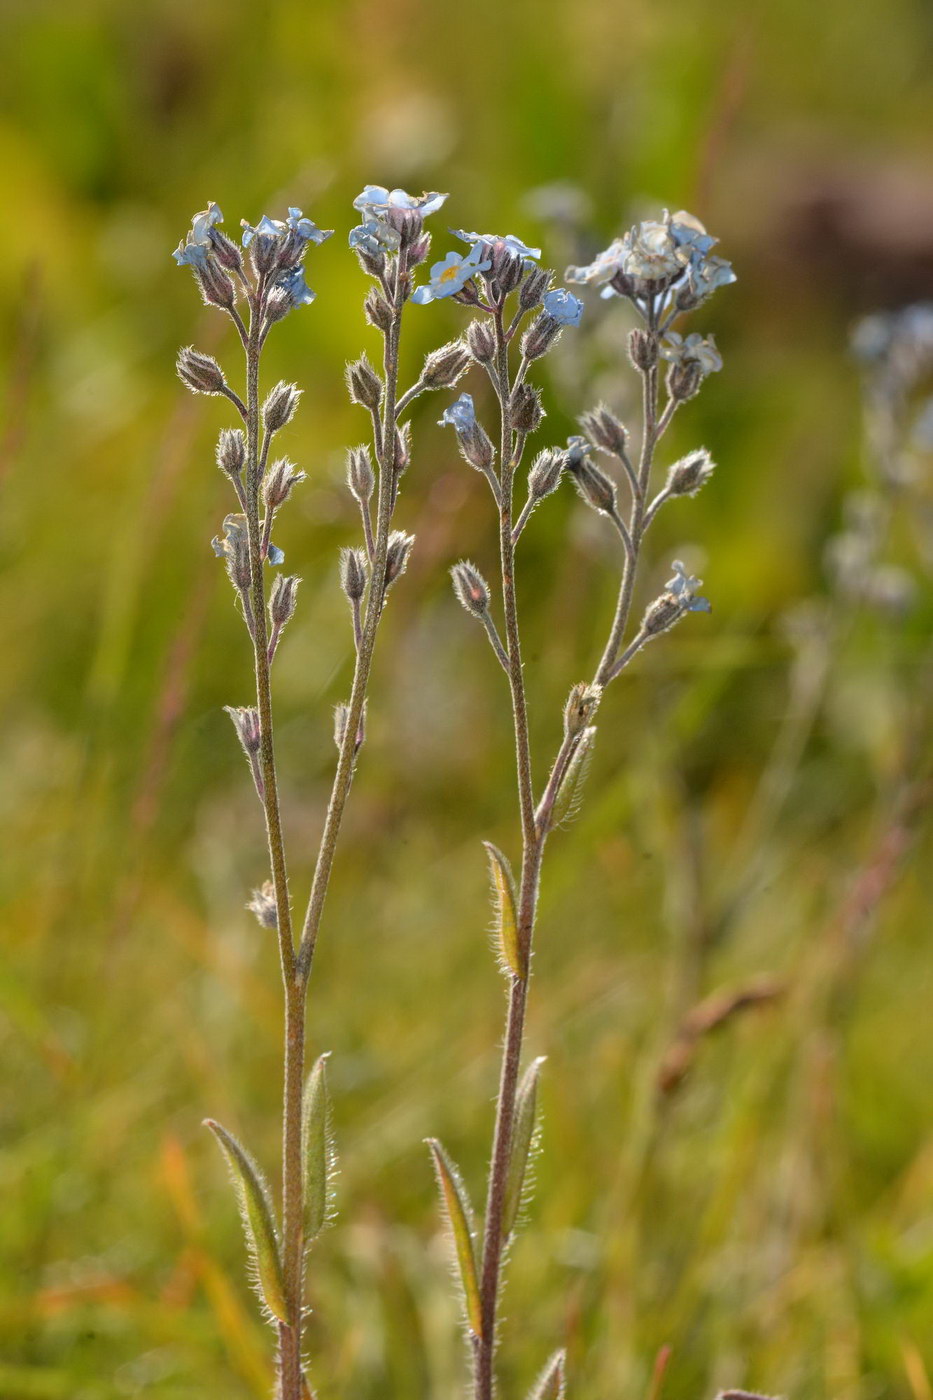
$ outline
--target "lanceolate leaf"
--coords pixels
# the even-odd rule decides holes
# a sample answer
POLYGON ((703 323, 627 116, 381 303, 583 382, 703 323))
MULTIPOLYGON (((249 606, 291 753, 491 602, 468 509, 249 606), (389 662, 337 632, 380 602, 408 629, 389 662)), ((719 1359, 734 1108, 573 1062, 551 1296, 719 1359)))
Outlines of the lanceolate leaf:
POLYGON ((565 1400, 565 1368, 566 1354, 562 1348, 553 1354, 539 1375, 527 1400, 565 1400))
POLYGON ((597 731, 595 726, 590 726, 582 731, 556 795, 550 826, 556 826, 574 817, 579 803, 597 731))
POLYGON ((524 978, 526 971, 526 964, 519 943, 515 888, 509 862, 502 852, 491 842, 484 842, 490 861, 490 867, 496 915, 496 933, 502 966, 517 977, 524 978))
POLYGON ((308 1076, 304 1092, 302 1128, 302 1149, 305 1183, 305 1239, 310 1242, 319 1234, 327 1222, 331 1179, 333 1173, 334 1159, 330 1122, 330 1102, 326 1077, 326 1063, 328 1054, 318 1058, 308 1076))
POLYGON ((538 1080, 545 1057, 539 1057, 533 1061, 523 1076, 517 1093, 512 1135, 511 1151, 505 1190, 502 1223, 503 1240, 507 1239, 514 1229, 521 1203, 535 1131, 538 1080))
POLYGON ((270 1193, 264 1177, 254 1160, 236 1138, 214 1120, 207 1119, 205 1124, 215 1135, 226 1157, 239 1202, 248 1249, 254 1265, 261 1295, 270 1312, 280 1321, 287 1323, 289 1319, 281 1260, 270 1193))
POLYGON ((478 1337, 482 1335, 482 1318, 475 1249, 473 1212, 465 1185, 458 1170, 436 1139, 427 1139, 432 1154, 443 1208, 452 1234, 463 1291, 468 1324, 472 1332, 478 1337))

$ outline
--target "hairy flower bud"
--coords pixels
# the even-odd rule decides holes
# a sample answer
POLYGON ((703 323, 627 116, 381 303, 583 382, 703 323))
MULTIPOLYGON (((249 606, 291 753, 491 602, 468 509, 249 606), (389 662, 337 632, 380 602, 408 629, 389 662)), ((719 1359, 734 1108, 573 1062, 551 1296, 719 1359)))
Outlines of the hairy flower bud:
POLYGON ((367 562, 365 552, 359 547, 344 547, 340 554, 340 578, 341 586, 350 602, 358 602, 364 597, 367 579, 367 562))
POLYGON ((487 320, 477 319, 469 324, 466 334, 466 340, 473 358, 480 364, 488 364, 492 362, 495 356, 495 340, 493 331, 487 320))
POLYGON ((628 347, 629 357, 634 368, 640 372, 645 373, 652 369, 657 363, 659 354, 657 336, 642 329, 633 329, 629 336, 628 347))
POLYGON ((259 752, 261 740, 260 724, 258 710, 254 707, 242 707, 224 706, 234 725, 239 740, 248 758, 259 752))
POLYGON ((211 257, 203 263, 195 267, 195 273, 204 301, 208 304, 217 306, 228 311, 233 308, 235 300, 235 287, 226 273, 211 257))
POLYGON ((524 382, 516 388, 512 396, 510 406, 513 431, 528 434, 534 432, 540 425, 545 415, 540 401, 541 391, 524 382))
POLYGON ((290 621, 294 614, 297 600, 297 588, 301 580, 298 576, 287 576, 277 573, 271 592, 268 606, 270 618, 274 627, 280 630, 290 621))
POLYGON ((406 569, 415 537, 397 529, 389 535, 386 563, 385 583, 387 588, 391 586, 406 569))
MULTIPOLYGON (((341 750, 345 739, 350 713, 349 705, 341 703, 334 707, 334 740, 338 750, 341 750)), ((366 714, 366 702, 364 702, 354 744, 354 756, 359 753, 365 738, 366 714)))
POLYGON ((365 505, 371 499, 376 481, 368 446, 362 445, 347 450, 347 482, 350 492, 361 505, 365 505))
POLYGON ((600 701, 602 692, 601 687, 578 682, 572 689, 564 708, 564 733, 566 738, 573 738, 587 727, 600 701))
POLYGON ((667 493, 672 496, 696 495, 713 473, 715 465, 706 449, 700 447, 674 463, 669 470, 666 486, 667 493))
POLYGON ((244 468, 246 455, 246 441, 242 430, 225 428, 220 432, 216 452, 216 458, 219 468, 233 480, 239 478, 244 468))
POLYGON ((614 482, 593 463, 586 450, 587 446, 583 438, 571 438, 566 458, 566 467, 573 477, 578 491, 582 498, 597 511, 611 515, 616 513, 616 488, 614 482))
POLYGON ((666 378, 666 385, 671 398, 677 401, 686 401, 698 394, 704 376, 701 364, 695 360, 685 360, 672 364, 666 378))
POLYGON ((245 907, 253 913, 262 927, 274 931, 278 926, 277 909, 274 886, 271 881, 266 881, 260 888, 253 890, 251 898, 245 907))
POLYGON ((519 306, 522 311, 530 311, 540 304, 542 299, 550 284, 551 274, 547 269, 533 268, 522 285, 519 296, 519 306))
POLYGON ((625 452, 628 436, 626 428, 605 404, 600 404, 594 409, 582 415, 578 420, 587 436, 594 445, 614 455, 619 455, 625 452))
POLYGON ((491 440, 485 430, 479 423, 474 421, 462 429, 457 430, 458 445, 466 461, 475 468, 487 473, 492 470, 495 457, 495 451, 491 440))
POLYGON ((241 251, 237 244, 232 240, 220 229, 215 226, 210 230, 211 253, 221 267, 229 271, 240 273, 243 269, 243 260, 241 251))
POLYGON ((462 606, 473 615, 481 618, 488 610, 490 598, 488 585, 478 569, 469 560, 462 560, 451 568, 451 576, 455 593, 462 606))
POLYGON ((526 360, 532 361, 546 354, 560 334, 562 327, 559 320, 543 311, 525 332, 521 342, 521 351, 526 360))
POLYGON ((642 619, 642 630, 650 635, 657 635, 669 629, 683 614, 685 610, 683 600, 671 591, 665 591, 649 605, 642 619))
POLYGON ((567 454, 560 449, 548 448, 539 453, 533 461, 528 474, 528 487, 530 496, 536 500, 541 500, 556 490, 560 483, 567 460, 567 454))
POLYGON ((279 459, 273 463, 264 476, 262 484, 262 496, 267 509, 275 511, 287 500, 294 486, 306 479, 306 474, 301 471, 295 471, 292 463, 285 459, 279 459))
POLYGON ((379 289, 374 286, 369 291, 364 302, 364 313, 368 322, 383 333, 387 333, 390 327, 392 319, 392 309, 379 289))
POLYGON ((427 355, 421 377, 421 382, 427 389, 440 389, 454 386, 469 366, 471 361, 470 349, 459 337, 427 355))
POLYGON ((276 285, 270 291, 265 302, 265 316, 268 323, 273 324, 282 320, 292 308, 293 303, 291 295, 284 286, 276 285))
POLYGON ((346 381, 351 401, 367 408, 373 412, 378 410, 382 397, 382 381, 365 354, 348 365, 346 371, 346 381))
POLYGON ((176 363, 177 372, 183 383, 194 392, 212 395, 223 393, 227 387, 225 377, 218 363, 213 357, 200 353, 190 346, 182 348, 179 352, 176 363))
POLYGON ((273 433, 286 426, 294 415, 302 392, 294 385, 281 381, 270 391, 263 406, 263 419, 265 428, 268 433, 273 433))

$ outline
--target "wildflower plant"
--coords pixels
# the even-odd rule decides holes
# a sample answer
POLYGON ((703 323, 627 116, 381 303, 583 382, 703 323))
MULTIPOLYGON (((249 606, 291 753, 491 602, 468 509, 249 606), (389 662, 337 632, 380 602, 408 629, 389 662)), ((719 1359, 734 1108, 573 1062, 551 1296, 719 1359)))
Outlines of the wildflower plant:
MULTIPOLYGON (((516 507, 516 480, 528 441, 544 420, 539 390, 529 381, 533 368, 581 318, 584 302, 567 288, 552 288, 553 274, 538 267, 540 252, 516 238, 458 232, 471 251, 464 257, 453 253, 432 268, 430 283, 413 294, 423 304, 448 296, 476 312, 464 335, 472 358, 486 372, 497 404, 496 432, 487 432, 466 392, 446 408, 439 422, 454 429, 461 455, 488 483, 497 519, 502 631, 494 615, 493 590, 472 561, 460 560, 451 570, 455 595, 466 611, 482 624, 508 686, 515 743, 521 852, 515 876, 506 854, 487 841, 499 963, 507 984, 508 1004, 482 1233, 479 1237, 467 1184, 440 1142, 430 1140, 442 1203, 453 1237, 473 1367, 473 1400, 491 1400, 496 1390, 495 1359, 504 1264, 518 1222, 536 1131, 536 1099, 542 1059, 523 1066, 524 1037, 539 889, 547 838, 574 808, 596 736, 595 718, 608 688, 645 646, 695 612, 710 611, 699 581, 676 559, 666 585, 633 625, 636 583, 647 531, 667 502, 699 492, 715 468, 709 453, 700 447, 669 466, 662 480, 655 481, 657 449, 678 408, 698 393, 706 377, 723 364, 712 338, 673 330, 683 315, 700 307, 717 288, 735 280, 729 264, 711 252, 716 242, 694 217, 682 212, 631 229, 585 267, 567 268, 568 283, 601 288, 603 298, 619 297, 631 304, 641 322, 629 336, 629 356, 642 384, 642 417, 637 437, 603 404, 581 416, 582 434, 538 452, 527 471, 527 499, 516 507), (619 593, 605 645, 590 680, 573 685, 564 708, 562 737, 544 783, 537 781, 530 741, 527 692, 516 591, 518 547, 535 509, 567 479, 618 539, 619 593)), ((564 1394, 564 1354, 558 1350, 546 1364, 532 1391, 533 1400, 554 1400, 564 1394)))
POLYGON ((225 564, 252 648, 256 688, 255 703, 227 707, 264 813, 270 878, 252 893, 248 906, 263 928, 276 931, 283 983, 285 1028, 281 1213, 258 1162, 225 1127, 207 1120, 225 1154, 238 1195, 257 1291, 278 1337, 277 1375, 279 1400, 307 1400, 311 1393, 302 1356, 306 1252, 328 1219, 333 1158, 324 1054, 305 1077, 306 1003, 312 964, 344 811, 364 737, 367 691, 377 632, 389 591, 404 572, 415 539, 392 525, 402 475, 409 464, 411 447, 406 409, 424 391, 451 387, 470 364, 470 352, 459 339, 428 356, 418 380, 402 393, 398 386, 402 313, 413 292, 413 272, 428 256, 430 241, 423 220, 443 205, 446 194, 412 195, 368 185, 354 203, 362 219, 348 239, 370 284, 363 310, 384 341, 381 374, 364 354, 346 369, 347 392, 370 418, 370 440, 347 453, 347 485, 359 508, 363 543, 342 550, 339 574, 350 612, 356 659, 349 698, 335 708, 334 729, 338 758, 302 924, 294 918, 279 800, 273 725, 272 674, 281 634, 295 613, 300 579, 279 571, 285 557, 271 539, 275 519, 306 475, 284 458, 270 460, 274 437, 295 415, 301 391, 282 382, 261 396, 261 355, 270 331, 283 317, 315 300, 303 274, 307 251, 331 236, 294 208, 284 221, 264 216, 255 226, 244 223, 240 246, 222 230, 222 213, 215 203, 197 215, 174 255, 178 264, 191 268, 204 301, 230 317, 245 356, 245 389, 238 393, 214 358, 188 347, 178 357, 178 375, 193 392, 226 397, 235 411, 238 425, 221 430, 216 462, 230 483, 236 507, 225 519, 212 547, 225 564))

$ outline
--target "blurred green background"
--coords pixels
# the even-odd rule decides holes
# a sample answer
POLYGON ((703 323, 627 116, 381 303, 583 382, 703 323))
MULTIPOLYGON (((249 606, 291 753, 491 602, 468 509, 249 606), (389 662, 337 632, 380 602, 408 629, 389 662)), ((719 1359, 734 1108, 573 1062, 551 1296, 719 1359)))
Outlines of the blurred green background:
MULTIPOLYGON (((280 1018, 276 951, 242 906, 265 873, 260 816, 223 706, 252 698, 247 642, 209 543, 230 503, 212 456, 224 404, 186 395, 173 373, 177 345, 194 342, 237 372, 234 340, 169 256, 194 211, 217 199, 230 227, 293 203, 338 235, 308 258, 317 304, 290 317, 270 340, 265 372, 306 390, 286 448, 310 477, 276 533, 304 587, 275 669, 281 767, 296 900, 302 903, 334 764, 330 709, 349 689, 352 644, 335 559, 359 528, 342 482, 343 452, 366 428, 342 392, 342 361, 378 346, 359 309, 366 284, 346 246, 353 197, 367 180, 452 192, 433 229, 442 254, 448 225, 522 233, 559 269, 659 207, 690 208, 718 235, 740 278, 695 320, 716 334, 727 365, 679 417, 666 457, 704 441, 721 465, 701 498, 671 506, 653 534, 645 595, 679 553, 704 577, 714 608, 649 650, 606 701, 582 816, 548 848, 527 1053, 548 1055, 537 1193, 510 1267, 502 1352, 503 1396, 522 1396, 552 1347, 569 1347, 573 1400, 644 1396, 657 1349, 673 1347, 664 1400, 700 1400, 729 1383, 810 1400, 930 1400, 933 1393, 933 1074, 930 835, 916 778, 928 771, 930 597, 910 518, 894 529, 889 555, 918 576, 918 604, 897 624, 865 613, 835 618, 823 549, 865 467, 858 375, 845 346, 855 315, 933 295, 933 11, 925 1, 589 0, 431 6, 420 0, 255 3, 7 0, 0 11, 0 166, 3 170, 0 765, 0 1064, 0 1395, 5 1400, 268 1395, 268 1337, 243 1280, 240 1231, 218 1153, 199 1123, 208 1112, 242 1134, 271 1172, 277 1162, 280 1018), (777 978, 783 994, 701 1040, 681 1084, 655 1087, 685 1014, 705 995, 777 978), (532 191, 569 180, 580 190, 573 227, 532 191)), ((441 1136, 481 1198, 504 996, 488 945, 484 837, 516 854, 513 765, 502 682, 482 637, 452 598, 445 571, 464 554, 493 575, 495 538, 483 482, 457 459, 435 401, 421 401, 399 520, 419 541, 380 634, 368 732, 322 933, 311 999, 311 1050, 332 1050, 341 1212, 312 1261, 309 1354, 321 1400, 458 1395, 464 1358, 423 1137, 441 1136)), ((568 488, 538 512, 523 543, 520 593, 539 774, 554 749, 565 692, 592 669, 612 610, 614 546, 568 488)), ((622 408, 633 386, 620 352, 627 311, 591 298, 582 330, 554 358, 541 443, 561 440, 600 393, 622 408)), ((405 366, 467 323, 460 307, 409 312, 405 366)))

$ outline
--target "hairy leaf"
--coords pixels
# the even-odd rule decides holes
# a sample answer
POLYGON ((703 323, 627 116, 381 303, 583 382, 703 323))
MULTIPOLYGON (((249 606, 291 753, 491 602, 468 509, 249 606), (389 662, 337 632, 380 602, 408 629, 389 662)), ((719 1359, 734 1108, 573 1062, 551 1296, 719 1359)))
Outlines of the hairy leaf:
POLYGON ((514 882, 509 862, 502 852, 492 843, 487 841, 483 843, 489 856, 496 916, 496 934, 502 966, 517 977, 524 978, 527 970, 527 964, 520 948, 514 882))
POLYGON ((502 1221, 502 1239, 507 1239, 514 1229, 521 1204, 534 1137, 535 1130, 538 1080, 545 1056, 533 1060, 523 1076, 517 1092, 508 1173, 506 1180, 502 1221))
POLYGON ((246 1240, 261 1295, 270 1312, 280 1321, 288 1323, 289 1319, 281 1259, 270 1193, 266 1180, 256 1163, 239 1141, 216 1121, 208 1119, 204 1123, 216 1137, 226 1157, 239 1202, 246 1240))
POLYGON ((588 726, 581 734, 558 790, 555 800, 550 825, 553 827, 573 819, 579 805, 597 731, 595 726, 588 726))
POLYGON ((443 1208, 452 1234, 463 1292, 468 1325, 476 1336, 482 1336, 482 1318, 475 1249, 473 1211, 466 1188, 459 1171, 436 1139, 427 1139, 432 1154, 443 1208))
POLYGON ((302 1153, 305 1187, 305 1239, 311 1242, 327 1224, 331 1181, 334 1172, 335 1162, 331 1128, 331 1110, 326 1074, 327 1053, 317 1059, 306 1080, 303 1102, 302 1133, 302 1153))
POLYGON ((561 1348, 553 1354, 539 1375, 529 1395, 527 1400, 564 1400, 566 1380, 565 1372, 566 1352, 561 1348))

